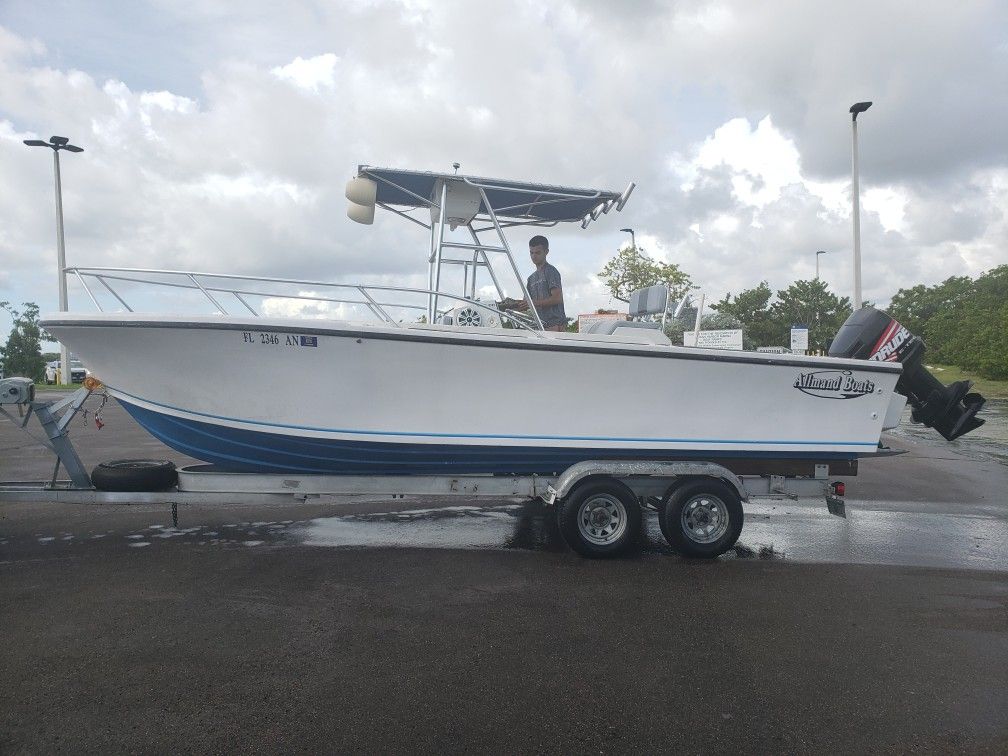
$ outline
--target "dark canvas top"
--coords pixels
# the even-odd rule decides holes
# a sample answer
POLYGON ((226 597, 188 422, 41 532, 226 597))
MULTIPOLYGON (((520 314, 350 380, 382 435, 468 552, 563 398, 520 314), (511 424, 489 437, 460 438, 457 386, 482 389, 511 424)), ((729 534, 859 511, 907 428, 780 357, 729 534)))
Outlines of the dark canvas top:
MULTIPOLYGON (((483 189, 495 213, 502 218, 550 222, 580 221, 589 213, 603 203, 615 203, 622 197, 620 192, 559 186, 440 173, 381 168, 361 165, 357 174, 377 180, 377 202, 389 205, 412 207, 428 207, 439 179, 461 180, 483 189)), ((480 213, 487 213, 486 203, 481 203, 480 213)))

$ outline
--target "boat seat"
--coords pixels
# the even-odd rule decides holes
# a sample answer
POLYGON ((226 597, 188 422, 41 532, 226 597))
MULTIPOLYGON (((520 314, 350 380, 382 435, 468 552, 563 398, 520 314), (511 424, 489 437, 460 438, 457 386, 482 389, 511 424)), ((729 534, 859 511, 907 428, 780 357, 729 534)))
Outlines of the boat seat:
POLYGON ((669 292, 667 286, 659 284, 634 291, 631 295, 629 301, 628 313, 631 318, 635 318, 650 315, 664 315, 666 311, 669 292))
POLYGON ((633 291, 629 298, 628 315, 631 320, 602 320, 594 323, 584 332, 593 334, 606 335, 613 335, 617 329, 630 328, 660 329, 661 325, 657 322, 640 321, 633 319, 653 315, 665 315, 667 307, 669 291, 665 285, 656 285, 633 291))

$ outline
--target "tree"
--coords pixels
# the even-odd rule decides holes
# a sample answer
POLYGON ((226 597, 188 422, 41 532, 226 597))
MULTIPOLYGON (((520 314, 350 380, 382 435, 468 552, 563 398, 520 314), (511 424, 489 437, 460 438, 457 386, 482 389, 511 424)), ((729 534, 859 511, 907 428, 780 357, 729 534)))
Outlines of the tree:
POLYGON ((703 315, 701 319, 701 330, 728 330, 739 329, 743 327, 740 320, 730 313, 718 312, 714 312, 703 315))
POLYGON ((657 284, 665 284, 669 289, 672 302, 681 299, 683 295, 694 287, 689 276, 674 263, 665 263, 651 259, 641 248, 632 246, 620 249, 615 257, 608 262, 598 274, 599 278, 609 289, 614 298, 623 302, 628 302, 633 291, 657 284))
POLYGON ((787 289, 777 291, 777 299, 770 308, 776 328, 783 343, 789 343, 789 330, 793 324, 806 324, 809 329, 809 350, 826 350, 840 327, 853 311, 848 297, 839 297, 830 292, 826 283, 820 279, 794 281, 787 289))
POLYGON ((734 318, 743 330, 743 341, 744 349, 751 350, 761 346, 782 345, 778 326, 773 317, 769 303, 772 293, 766 281, 762 281, 756 288, 744 290, 734 297, 729 293, 720 301, 711 305, 711 309, 718 313, 734 318))
POLYGON ((951 279, 924 292, 926 296, 936 299, 944 298, 945 304, 920 325, 917 334, 922 336, 928 348, 928 359, 937 362, 956 365, 991 379, 1008 379, 1008 265, 1002 265, 982 275, 976 280, 965 279, 969 285, 964 290, 960 279, 951 279))
POLYGON ((44 379, 45 361, 41 352, 41 340, 50 338, 41 328, 38 323, 39 307, 34 303, 27 302, 22 304, 23 311, 18 311, 6 301, 1 301, 0 307, 8 311, 13 319, 13 326, 5 346, 0 349, 0 357, 3 367, 3 375, 28 377, 37 382, 44 379))
POLYGON ((886 311, 915 335, 923 335, 926 324, 932 317, 956 308, 968 297, 974 286, 973 280, 968 277, 950 277, 943 282, 933 286, 918 285, 908 289, 901 289, 893 297, 886 311))

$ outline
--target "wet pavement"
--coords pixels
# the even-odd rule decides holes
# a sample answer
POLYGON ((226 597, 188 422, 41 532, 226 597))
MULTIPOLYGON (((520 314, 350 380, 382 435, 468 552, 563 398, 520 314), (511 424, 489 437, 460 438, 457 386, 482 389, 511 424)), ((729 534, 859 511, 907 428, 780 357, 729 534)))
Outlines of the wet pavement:
POLYGON ((911 422, 911 412, 909 407, 904 410, 901 425, 892 432, 896 437, 926 444, 943 446, 961 456, 981 461, 994 459, 1003 464, 1008 464, 1008 399, 988 399, 980 413, 980 417, 985 421, 982 426, 952 442, 945 442, 931 430, 925 426, 911 422))
MULTIPOLYGON (((76 552, 86 548, 239 547, 393 548, 410 549, 567 551, 550 508, 537 501, 520 502, 505 500, 478 505, 459 505, 455 499, 400 499, 381 502, 344 497, 325 504, 262 505, 215 507, 179 506, 175 521, 168 505, 48 505, 47 520, 36 520, 38 504, 8 504, 3 510, 0 559, 7 561, 76 552), (101 517, 89 516, 94 509, 101 509, 101 517)), ((846 520, 829 514, 821 501, 748 502, 745 506, 745 524, 738 544, 721 559, 766 559, 806 563, 868 564, 1000 571, 1008 573, 1008 518, 979 514, 879 511, 848 506, 846 520)), ((655 511, 645 513, 645 532, 634 558, 682 561, 662 538, 655 511)))
MULTIPOLYGON (((1008 470, 996 457, 968 456, 910 438, 891 439, 908 454, 862 463, 860 476, 848 480, 848 518, 830 516, 821 502, 781 500, 747 504, 745 528, 735 550, 712 562, 687 560, 670 553, 650 512, 641 548, 627 559, 600 563, 577 557, 562 543, 548 508, 536 502, 355 497, 281 505, 179 506, 177 526, 165 505, 0 504, 0 751, 320 750, 569 752, 682 751, 1006 751, 1008 740, 1008 470)), ((104 431, 81 424, 74 432, 88 464, 115 457, 179 457, 150 441, 118 408, 109 407, 104 431)), ((51 462, 9 428, 0 425, 0 478, 39 479, 51 473, 51 462)))

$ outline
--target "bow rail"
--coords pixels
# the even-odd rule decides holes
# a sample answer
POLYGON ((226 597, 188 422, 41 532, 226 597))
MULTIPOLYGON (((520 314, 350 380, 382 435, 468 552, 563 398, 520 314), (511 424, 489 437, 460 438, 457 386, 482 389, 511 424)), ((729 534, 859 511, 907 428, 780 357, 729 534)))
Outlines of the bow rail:
POLYGON ((542 337, 531 320, 515 312, 498 309, 474 298, 418 288, 372 284, 347 284, 296 279, 175 270, 114 267, 66 267, 65 273, 74 275, 96 308, 101 312, 107 312, 92 287, 95 281, 129 312, 135 311, 115 284, 129 283, 188 290, 200 293, 221 315, 231 315, 222 300, 230 295, 246 311, 254 317, 263 317, 250 300, 257 298, 274 301, 291 300, 329 305, 334 304, 365 308, 381 321, 394 327, 406 327, 418 321, 403 322, 392 314, 395 310, 428 312, 428 304, 414 304, 407 301, 388 301, 393 294, 415 295, 427 301, 433 295, 453 303, 450 307, 436 312, 435 324, 459 304, 498 317, 504 322, 542 337), (305 291, 292 292, 269 288, 268 284, 305 287, 327 291, 332 294, 305 291))

